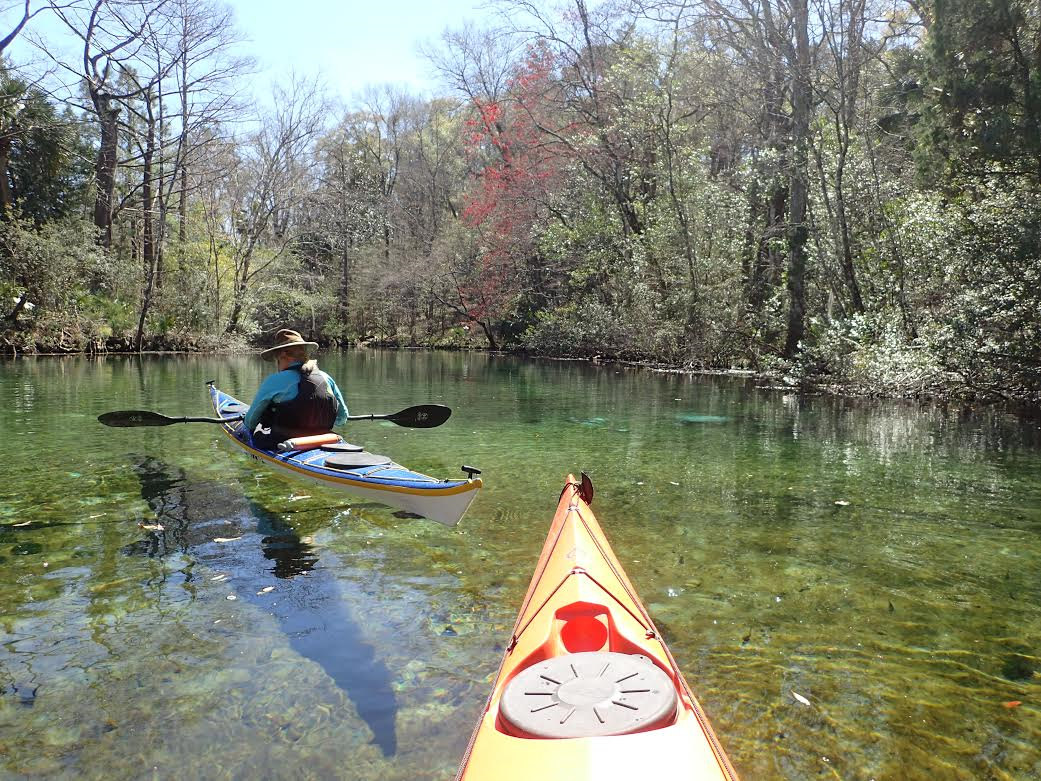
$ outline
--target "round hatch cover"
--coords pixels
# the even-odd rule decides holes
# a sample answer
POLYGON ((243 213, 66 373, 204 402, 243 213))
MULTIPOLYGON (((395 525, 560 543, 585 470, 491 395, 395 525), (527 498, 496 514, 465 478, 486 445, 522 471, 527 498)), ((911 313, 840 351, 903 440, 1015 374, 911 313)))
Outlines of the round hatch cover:
POLYGON ((671 678, 645 656, 598 651, 576 653, 552 658, 531 666, 512 679, 505 689, 500 702, 500 712, 511 734, 539 738, 569 738, 618 735, 645 730, 671 722, 676 712, 678 697, 671 678))
POLYGON ((324 444, 320 446, 321 451, 340 453, 356 453, 363 452, 364 448, 360 445, 356 445, 344 442, 339 443, 334 443, 324 444))
POLYGON ((349 470, 390 464, 392 460, 388 457, 367 452, 350 452, 331 455, 324 459, 324 466, 331 469, 342 470, 349 470))

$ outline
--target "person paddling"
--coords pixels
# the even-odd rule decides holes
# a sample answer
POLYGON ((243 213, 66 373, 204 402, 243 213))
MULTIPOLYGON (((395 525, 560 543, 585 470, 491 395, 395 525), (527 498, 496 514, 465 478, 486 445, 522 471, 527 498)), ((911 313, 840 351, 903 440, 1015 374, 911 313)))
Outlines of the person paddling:
POLYGON ((262 383, 244 418, 244 429, 251 433, 253 445, 261 449, 274 450, 280 442, 293 437, 325 433, 347 421, 348 410, 338 386, 330 376, 319 369, 315 360, 309 358, 309 350, 318 347, 317 343, 306 341, 296 330, 282 329, 277 332, 274 345, 261 353, 262 359, 276 361, 278 371, 268 376, 262 383))

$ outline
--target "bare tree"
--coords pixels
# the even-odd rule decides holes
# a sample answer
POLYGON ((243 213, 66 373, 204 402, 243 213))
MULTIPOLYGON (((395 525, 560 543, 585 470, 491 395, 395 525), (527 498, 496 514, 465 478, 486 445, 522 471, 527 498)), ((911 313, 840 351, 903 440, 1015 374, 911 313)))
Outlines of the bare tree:
POLYGON ((136 344, 141 348, 147 318, 156 294, 163 286, 167 219, 174 190, 178 190, 178 239, 183 243, 187 236, 188 168, 195 163, 198 141, 213 142, 212 133, 199 134, 199 128, 219 127, 234 107, 235 88, 231 81, 248 71, 250 61, 228 55, 228 47, 237 40, 230 10, 211 3, 190 3, 185 0, 172 0, 164 13, 165 35, 150 29, 148 38, 153 62, 151 82, 143 85, 138 79, 142 100, 128 102, 128 108, 137 114, 144 131, 140 140, 141 250, 145 281, 139 315, 136 344), (170 115, 167 110, 166 93, 175 88, 180 111, 170 115), (167 79, 175 83, 167 88, 167 79))
POLYGON ((464 96, 473 103, 499 102, 507 93, 514 65, 521 51, 518 37, 505 29, 481 29, 469 24, 458 30, 445 30, 442 35, 440 47, 423 49, 423 54, 441 76, 443 82, 451 90, 464 96))
POLYGON ((232 12, 215 0, 172 0, 175 34, 171 41, 176 48, 176 89, 179 101, 179 115, 174 118, 179 127, 168 186, 167 200, 173 187, 177 191, 178 238, 182 243, 186 240, 189 188, 189 169, 193 166, 201 144, 213 141, 211 129, 230 123, 243 106, 239 95, 243 80, 255 69, 252 59, 232 55, 234 45, 240 41, 232 12))
MULTIPOLYGON (((128 78, 138 67, 151 65, 150 53, 158 47, 155 37, 164 35, 165 20, 161 13, 169 0, 97 0, 86 6, 76 4, 64 6, 52 1, 51 7, 68 30, 82 42, 82 55, 78 75, 84 80, 90 101, 90 107, 99 123, 100 139, 95 169, 96 194, 93 220, 99 232, 99 242, 106 247, 111 246, 116 176, 118 168, 118 140, 120 115, 128 100, 140 97, 157 84, 174 66, 176 60, 168 59, 148 79, 128 78)), ((77 72, 71 65, 61 63, 68 70, 77 72)))
POLYGON ((354 291, 354 264, 359 250, 375 241, 382 240, 385 216, 383 202, 384 173, 374 165, 371 157, 358 142, 358 129, 353 126, 351 114, 342 123, 317 143, 317 186, 309 200, 308 231, 309 239, 307 250, 314 258, 324 254, 338 266, 337 313, 343 339, 348 337, 347 326, 351 317, 351 298, 354 291))
POLYGON ((5 35, 0 40, 0 56, 2 56, 7 47, 12 43, 25 27, 32 18, 47 6, 38 8, 32 12, 30 8, 30 0, 19 0, 19 2, 0 4, 0 15, 6 14, 13 8, 21 8, 21 15, 14 24, 13 28, 5 35))
POLYGON ((403 166, 405 175, 399 189, 400 214, 416 249, 424 255, 428 255, 449 219, 459 217, 459 208, 456 201, 464 185, 465 163, 460 137, 463 131, 463 110, 455 99, 436 99, 428 102, 415 102, 411 110, 413 114, 406 140, 403 166))
POLYGON ((296 236, 296 211, 304 202, 311 187, 314 163, 312 145, 322 130, 327 109, 325 100, 317 84, 294 79, 286 89, 276 89, 274 113, 264 120, 263 127, 245 142, 237 169, 229 173, 231 209, 224 227, 230 243, 234 272, 232 307, 226 331, 237 331, 246 312, 253 285, 288 252, 296 236), (265 249, 264 259, 255 263, 260 247, 265 249))
POLYGON ((854 249, 851 231, 846 178, 860 95, 860 83, 865 60, 868 55, 865 38, 866 0, 840 0, 831 3, 826 0, 819 5, 818 15, 829 61, 828 75, 822 74, 819 86, 822 107, 826 107, 832 139, 828 139, 834 147, 834 162, 830 165, 825 164, 824 139, 814 147, 820 178, 820 193, 833 234, 832 243, 852 311, 858 313, 864 312, 864 303, 854 263, 854 249))
POLYGON ((392 232, 392 210, 404 146, 404 138, 408 131, 409 116, 412 99, 404 93, 389 87, 371 89, 364 96, 364 110, 353 119, 356 129, 356 142, 369 164, 378 174, 384 259, 388 260, 390 255, 392 232))

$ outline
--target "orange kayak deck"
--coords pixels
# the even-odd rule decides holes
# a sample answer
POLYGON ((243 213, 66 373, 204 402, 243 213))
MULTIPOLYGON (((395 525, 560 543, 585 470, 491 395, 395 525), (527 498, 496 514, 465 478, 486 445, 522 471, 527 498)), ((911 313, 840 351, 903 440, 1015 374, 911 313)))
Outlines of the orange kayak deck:
POLYGON ((459 781, 626 779, 647 777, 731 781, 739 779, 704 714, 590 510, 592 487, 569 476, 484 712, 475 729, 457 777, 459 781))

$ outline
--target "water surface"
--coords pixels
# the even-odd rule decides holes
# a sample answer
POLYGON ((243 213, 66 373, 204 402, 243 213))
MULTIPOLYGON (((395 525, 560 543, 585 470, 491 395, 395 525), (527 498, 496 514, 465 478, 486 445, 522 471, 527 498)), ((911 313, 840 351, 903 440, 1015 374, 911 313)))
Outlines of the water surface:
POLYGON ((743 380, 673 376, 617 367, 460 354, 354 352, 322 356, 322 365, 339 379, 353 413, 387 413, 423 401, 449 404, 455 415, 440 429, 416 432, 380 422, 356 424, 347 437, 437 477, 457 477, 464 462, 484 469, 485 489, 454 530, 261 470, 205 425, 107 430, 94 419, 103 410, 141 408, 172 414, 207 414, 206 379, 248 399, 269 367, 253 357, 42 358, 0 363, 0 438, 9 445, 0 483, 0 776, 20 778, 273 778, 451 779, 491 682, 567 472, 585 469, 595 481, 597 516, 745 779, 1038 779, 1041 775, 1041 436, 1038 424, 998 410, 966 411, 905 403, 799 398, 743 380))

